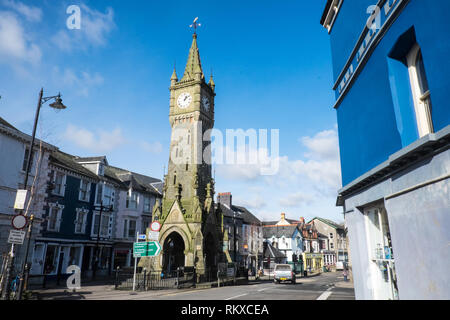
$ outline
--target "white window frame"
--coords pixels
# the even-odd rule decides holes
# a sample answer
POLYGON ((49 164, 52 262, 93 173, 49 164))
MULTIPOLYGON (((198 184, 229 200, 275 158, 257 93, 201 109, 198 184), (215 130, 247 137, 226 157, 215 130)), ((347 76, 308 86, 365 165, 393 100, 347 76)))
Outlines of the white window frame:
POLYGON ((105 183, 103 190, 103 195, 102 200, 103 198, 103 204, 106 206, 112 206, 114 209, 114 202, 115 192, 115 188, 105 183), (108 199, 109 199, 109 201, 105 201, 108 199))
POLYGON ((102 202, 104 197, 105 184, 103 182, 99 182, 98 184, 97 182, 96 188, 95 203, 96 205, 100 205, 102 202), (101 185, 101 196, 99 200, 99 189, 101 185))
POLYGON ((79 201, 88 202, 89 202, 90 198, 91 184, 90 182, 84 179, 82 179, 80 180, 79 193, 79 201), (83 188, 82 190, 83 184, 84 181, 87 184, 86 189, 86 199, 82 199, 82 194, 83 188))
POLYGON ((49 206, 49 211, 47 220, 47 231, 50 232, 59 232, 60 230, 61 223, 62 219, 62 212, 64 208, 64 206, 57 203, 50 203, 49 206), (52 213, 52 210, 56 208, 58 210, 56 218, 55 227, 56 228, 50 228, 50 217, 52 213))
POLYGON ((129 191, 127 194, 126 203, 126 209, 133 210, 137 210, 137 209, 139 205, 139 193, 133 191, 129 191), (136 203, 136 207, 130 207, 131 202, 136 203), (135 194, 136 200, 131 201, 135 194))
MULTIPOLYGON (((26 167, 28 164, 28 159, 29 153, 27 156, 27 151, 29 152, 30 149, 30 145, 28 144, 24 144, 23 159, 23 160, 22 164, 20 168, 21 172, 25 173, 27 168, 26 167)), ((29 172, 30 176, 34 174, 35 165, 36 161, 36 152, 35 148, 33 148, 32 157, 29 172)))
MULTIPOLYGON (((101 219, 99 222, 100 224, 100 238, 111 238, 112 228, 112 213, 102 212, 101 219), (102 221, 103 223, 104 219, 107 219, 108 226, 107 228, 107 232, 105 235, 103 232, 102 221)), ((97 216, 100 216, 100 212, 95 210, 92 216, 92 220, 91 235, 93 237, 97 237, 97 228, 95 228, 95 220, 97 216)))
POLYGON ((75 230, 74 233, 77 234, 85 234, 86 232, 87 220, 89 212, 89 210, 84 208, 76 208, 76 218, 74 222, 75 226, 75 230), (81 230, 79 231, 77 231, 77 226, 79 226, 80 225, 80 221, 81 223, 81 230), (80 220, 80 216, 82 217, 82 221, 81 222, 80 220))
POLYGON ((150 213, 151 213, 152 205, 152 200, 151 196, 147 195, 144 195, 143 198, 143 212, 150 213), (148 210, 146 210, 146 209, 147 203, 148 205, 148 210), (148 203, 147 202, 148 200, 148 203))
POLYGON ((66 179, 67 175, 63 173, 58 171, 54 171, 53 178, 53 182, 55 186, 55 187, 52 191, 52 194, 55 195, 64 196, 65 192, 66 183, 66 179), (56 190, 56 178, 58 174, 62 175, 61 188, 59 193, 58 193, 54 190, 56 190))
POLYGON ((123 238, 128 239, 134 239, 136 236, 137 229, 138 225, 137 223, 137 219, 132 218, 128 218, 124 220, 124 227, 123 234, 123 238), (132 220, 135 224, 135 229, 133 234, 131 236, 130 233, 130 223, 132 220))
MULTIPOLYGON (((410 82, 414 104, 418 130, 420 138, 434 132, 431 115, 430 111, 426 104, 430 102, 430 90, 423 94, 421 92, 419 81, 419 76, 417 71, 416 60, 421 49, 419 45, 416 43, 409 52, 406 57, 408 67, 410 82)), ((423 53, 422 58, 423 60, 423 53)))

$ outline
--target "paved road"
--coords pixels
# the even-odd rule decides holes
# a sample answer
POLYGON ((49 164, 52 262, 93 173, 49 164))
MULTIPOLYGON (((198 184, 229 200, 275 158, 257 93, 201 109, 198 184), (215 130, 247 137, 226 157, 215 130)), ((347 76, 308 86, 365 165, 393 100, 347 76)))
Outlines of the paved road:
POLYGON ((289 283, 283 284, 275 284, 269 281, 260 283, 243 286, 235 286, 216 288, 204 290, 195 290, 188 292, 179 292, 172 293, 162 296, 154 297, 154 299, 171 300, 253 300, 314 300, 318 299, 343 300, 354 299, 354 291, 349 283, 343 283, 343 279, 340 274, 332 273, 327 273, 313 278, 299 279, 295 285, 289 283))
POLYGON ((344 282, 340 273, 325 273, 316 277, 297 279, 297 284, 275 284, 269 281, 255 283, 243 286, 234 286, 206 289, 198 289, 170 290, 139 292, 135 294, 131 294, 127 291, 115 291, 112 286, 93 286, 83 287, 80 292, 75 293, 65 292, 64 289, 41 291, 39 295, 41 299, 107 300, 229 300, 303 300, 343 300, 354 299, 354 291, 350 283, 344 282))

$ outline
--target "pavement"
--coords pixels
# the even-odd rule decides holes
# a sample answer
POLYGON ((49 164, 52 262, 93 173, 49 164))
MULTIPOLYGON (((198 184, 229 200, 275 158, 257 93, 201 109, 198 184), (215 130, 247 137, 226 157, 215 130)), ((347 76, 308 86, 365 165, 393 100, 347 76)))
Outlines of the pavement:
POLYGON ((118 290, 114 290, 114 286, 110 285, 88 284, 82 285, 82 289, 72 292, 70 290, 62 288, 54 288, 42 290, 34 290, 33 295, 36 299, 43 300, 354 300, 354 290, 351 282, 344 282, 341 273, 329 272, 331 273, 323 273, 314 277, 298 278, 296 284, 277 284, 265 278, 250 282, 246 285, 220 287, 204 289, 183 289, 155 290, 143 292, 134 292, 118 290))

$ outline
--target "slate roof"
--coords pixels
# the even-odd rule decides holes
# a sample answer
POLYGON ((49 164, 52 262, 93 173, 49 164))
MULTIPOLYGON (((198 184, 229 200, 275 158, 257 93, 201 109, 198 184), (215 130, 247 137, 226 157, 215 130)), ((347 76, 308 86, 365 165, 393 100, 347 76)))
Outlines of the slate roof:
POLYGON ((244 223, 251 224, 262 225, 262 222, 255 216, 249 211, 244 207, 236 206, 233 205, 232 208, 240 213, 240 216, 243 218, 244 222, 244 223))
MULTIPOLYGON (((276 225, 279 221, 279 220, 277 221, 266 221, 262 222, 263 224, 264 225, 269 226, 276 225)), ((300 221, 291 219, 284 219, 291 224, 295 225, 300 224, 300 221)))
POLYGON ((58 165, 66 169, 74 172, 88 177, 95 180, 98 180, 98 176, 87 169, 80 164, 76 162, 75 157, 73 156, 58 150, 51 153, 50 158, 49 156, 50 163, 55 164, 53 165, 58 165))
POLYGON ((140 191, 149 192, 160 196, 162 192, 158 190, 154 184, 159 184, 163 182, 158 179, 140 174, 136 173, 123 169, 111 166, 105 166, 105 175, 106 175, 119 181, 127 188, 131 188, 135 190, 140 191))
POLYGON ((263 236, 265 239, 272 238, 270 237, 274 236, 277 238, 279 238, 283 236, 291 239, 295 231, 299 227, 296 225, 290 225, 288 226, 264 226, 263 231, 263 236))
POLYGON ((309 222, 310 223, 314 220, 318 220, 323 222, 327 224, 333 228, 338 229, 345 229, 343 225, 341 224, 339 224, 331 220, 318 217, 316 217, 309 222))
POLYGON ((267 257, 274 258, 285 258, 286 256, 283 252, 276 248, 271 244, 268 242, 266 242, 266 244, 264 247, 263 258, 269 258, 267 257))

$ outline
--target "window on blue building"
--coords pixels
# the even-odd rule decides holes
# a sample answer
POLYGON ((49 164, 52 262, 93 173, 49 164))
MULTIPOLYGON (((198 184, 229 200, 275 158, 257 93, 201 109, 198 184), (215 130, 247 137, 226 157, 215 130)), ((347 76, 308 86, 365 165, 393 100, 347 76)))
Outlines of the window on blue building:
POLYGON ((389 77, 392 97, 397 126, 402 142, 403 148, 420 138, 428 134, 433 132, 431 101, 431 97, 426 76, 425 65, 421 48, 417 42, 414 26, 400 36, 392 49, 388 55, 388 61, 389 77))
POLYGON ((408 54, 407 59, 408 67, 410 76, 411 86, 416 112, 417 123, 420 137, 422 137, 433 132, 431 99, 430 92, 426 75, 423 57, 421 49, 419 45, 415 44, 408 54))

